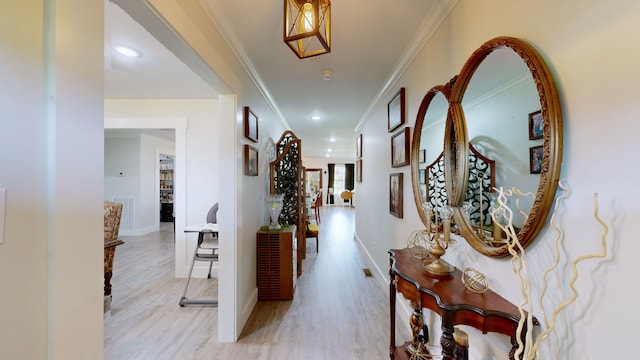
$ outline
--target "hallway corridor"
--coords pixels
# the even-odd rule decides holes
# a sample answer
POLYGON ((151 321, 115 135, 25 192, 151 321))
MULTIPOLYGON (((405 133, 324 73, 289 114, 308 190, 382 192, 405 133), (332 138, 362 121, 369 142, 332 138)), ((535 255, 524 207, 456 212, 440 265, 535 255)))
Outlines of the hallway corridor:
MULTIPOLYGON (((293 301, 258 301, 237 343, 217 343, 217 308, 209 307, 179 308, 178 302, 186 280, 173 278, 173 251, 172 228, 163 228, 159 233, 138 237, 122 237, 126 244, 119 247, 114 268, 112 316, 105 319, 105 359, 345 359, 388 359, 389 341, 388 289, 378 277, 378 272, 371 268, 374 277, 366 277, 363 270, 370 267, 354 236, 354 207, 321 207, 320 252, 316 255, 314 238, 307 240, 307 256, 303 262, 303 273, 298 279, 293 301)), ((203 294, 215 294, 217 283, 215 279, 193 279, 189 290, 193 297, 203 294)), ((408 330, 398 329, 398 339, 408 338, 408 330)), ((406 319, 397 319, 402 324, 406 319)))

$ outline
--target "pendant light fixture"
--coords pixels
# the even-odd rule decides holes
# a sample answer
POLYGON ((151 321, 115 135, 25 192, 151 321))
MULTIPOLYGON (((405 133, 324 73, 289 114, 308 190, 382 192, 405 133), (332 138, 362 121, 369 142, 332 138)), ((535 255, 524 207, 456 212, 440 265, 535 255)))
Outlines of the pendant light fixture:
POLYGON ((330 52, 330 43, 331 7, 330 0, 284 0, 284 41, 300 59, 324 54, 330 52))

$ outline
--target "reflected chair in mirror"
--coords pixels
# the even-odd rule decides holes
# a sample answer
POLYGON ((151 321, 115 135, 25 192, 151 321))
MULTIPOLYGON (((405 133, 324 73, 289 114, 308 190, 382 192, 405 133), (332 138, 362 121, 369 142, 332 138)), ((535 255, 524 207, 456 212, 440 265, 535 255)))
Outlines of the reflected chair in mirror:
POLYGON ((187 298, 187 293, 192 276, 196 261, 205 262, 209 263, 207 278, 210 279, 213 265, 213 262, 217 262, 219 258, 219 241, 217 227, 214 231, 211 227, 212 224, 217 224, 217 215, 219 207, 219 203, 215 203, 209 210, 206 217, 207 224, 198 232, 198 237, 197 242, 188 276, 186 285, 182 296, 178 304, 182 307, 189 305, 214 306, 218 306, 218 300, 204 299, 200 300, 187 298))
POLYGON ((104 201, 104 299, 104 310, 107 311, 111 309, 112 291, 111 281, 113 270, 113 262, 114 260, 116 247, 124 243, 124 241, 118 239, 120 225, 123 207, 123 203, 117 203, 109 201, 104 201))
POLYGON ((315 198, 312 203, 311 206, 312 213, 309 214, 309 220, 315 220, 318 225, 321 222, 320 217, 320 208, 322 205, 322 193, 323 192, 319 191, 315 194, 315 198))
POLYGON ((320 213, 320 209, 322 201, 322 196, 321 192, 318 192, 316 198, 312 207, 314 211, 313 218, 310 213, 307 219, 306 238, 316 238, 316 253, 318 253, 319 247, 319 235, 320 213), (315 219, 316 223, 311 223, 311 218, 315 219))

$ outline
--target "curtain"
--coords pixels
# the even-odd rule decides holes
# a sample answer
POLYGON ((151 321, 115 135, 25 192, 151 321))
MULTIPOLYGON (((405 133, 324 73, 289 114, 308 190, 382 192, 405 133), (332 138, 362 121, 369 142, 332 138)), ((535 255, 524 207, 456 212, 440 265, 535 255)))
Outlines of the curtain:
MULTIPOLYGON (((328 188, 333 190, 334 186, 335 165, 335 164, 332 163, 328 164, 328 188)), ((328 191, 327 194, 327 204, 334 204, 334 196, 332 192, 333 191, 328 191)))
POLYGON ((346 190, 353 191, 354 189, 354 172, 355 166, 352 162, 351 164, 345 164, 345 186, 346 190))

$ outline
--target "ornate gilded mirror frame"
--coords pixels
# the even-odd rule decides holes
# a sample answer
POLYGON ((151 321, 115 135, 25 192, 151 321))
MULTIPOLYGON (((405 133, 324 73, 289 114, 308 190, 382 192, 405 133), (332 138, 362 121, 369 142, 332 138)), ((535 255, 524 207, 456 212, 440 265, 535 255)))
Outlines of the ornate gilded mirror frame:
MULTIPOLYGON (((485 43, 474 52, 464 65, 459 75, 453 78, 448 84, 433 87, 427 92, 422 101, 416 119, 415 128, 412 141, 411 164, 414 198, 419 215, 424 224, 427 225, 427 215, 422 207, 424 200, 420 185, 420 143, 425 116, 433 98, 440 93, 444 95, 449 105, 444 136, 444 166, 445 186, 449 205, 454 208, 455 231, 465 238, 473 248, 484 255, 499 257, 508 255, 507 246, 481 240, 474 228, 467 219, 462 207, 469 182, 470 150, 469 136, 462 101, 470 81, 476 70, 486 57, 496 50, 506 48, 510 49, 522 60, 532 76, 540 103, 543 127, 543 152, 538 185, 531 209, 518 233, 518 238, 524 248, 532 242, 544 225, 556 194, 561 168, 563 145, 562 113, 558 94, 553 77, 544 60, 535 48, 523 40, 510 37, 497 37, 485 43)), ((509 183, 503 187, 511 187, 509 183)))
MULTIPOLYGON (((443 171, 445 193, 453 196, 446 196, 448 204, 451 206, 462 201, 464 193, 458 190, 463 188, 463 181, 466 176, 465 166, 449 166, 446 164, 465 164, 466 160, 456 139, 466 140, 463 129, 459 127, 462 124, 454 122, 449 106, 445 124, 443 153, 445 165, 443 171), (446 139, 455 139, 450 141, 446 139)), ((426 115, 434 97, 440 94, 444 96, 448 104, 456 78, 455 77, 446 84, 435 86, 428 91, 423 98, 418 111, 412 140, 411 161, 412 183, 415 203, 420 217, 423 223, 427 224, 427 215, 422 207, 425 194, 421 191, 420 184, 420 141, 426 115)), ((428 187, 425 193, 429 193, 428 187)), ((429 187, 428 180, 426 186, 429 187)))
MULTIPOLYGON (((477 68, 487 56, 497 49, 508 48, 521 58, 531 73, 540 101, 544 133, 543 138, 543 152, 539 183, 530 212, 518 234, 518 238, 523 247, 531 243, 544 225, 556 194, 561 168, 563 140, 562 115, 559 97, 553 77, 544 60, 535 48, 523 40, 510 37, 498 37, 486 42, 476 50, 466 62, 454 86, 451 97, 451 110, 457 123, 466 123, 461 103, 468 85, 477 68)), ((485 255, 499 257, 508 255, 507 245, 500 246, 487 244, 481 240, 472 226, 467 220, 461 208, 462 202, 455 203, 455 221, 458 226, 460 233, 474 249, 485 255)), ((460 192, 464 192, 468 185, 468 177, 464 176, 460 192)), ((467 141, 466 125, 459 125, 465 132, 458 141, 467 141)), ((461 146, 465 159, 469 158, 469 146, 461 146)))

